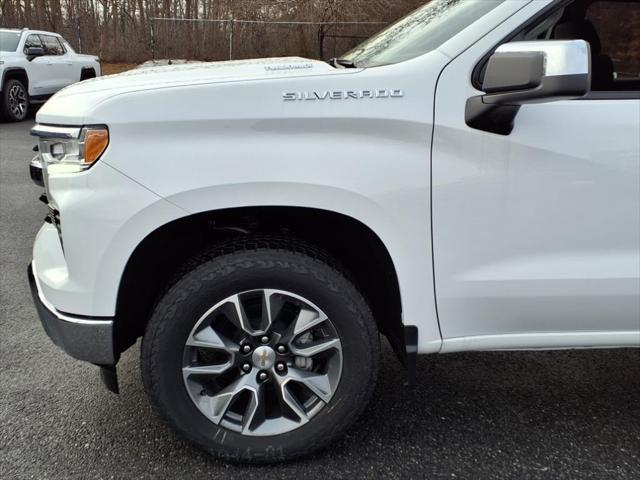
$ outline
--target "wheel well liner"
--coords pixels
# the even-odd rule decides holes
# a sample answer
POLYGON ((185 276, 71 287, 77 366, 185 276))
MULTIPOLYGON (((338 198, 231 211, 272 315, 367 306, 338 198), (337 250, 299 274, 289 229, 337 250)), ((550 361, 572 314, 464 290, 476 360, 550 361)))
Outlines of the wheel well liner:
POLYGON ((96 76, 96 72, 94 68, 92 67, 82 67, 81 72, 81 80, 83 80, 93 78, 97 77, 96 76))
POLYGON ((340 264, 364 295, 372 309, 380 331, 387 337, 403 362, 406 354, 398 278, 390 255, 381 239, 366 225, 348 216, 330 211, 296 207, 248 207, 214 211, 192 215, 174 221, 160 227, 147 236, 137 247, 127 262, 118 291, 114 337, 117 354, 123 352, 143 334, 155 304, 178 269, 198 252, 214 244, 245 235, 277 234, 297 238, 325 251, 340 264))

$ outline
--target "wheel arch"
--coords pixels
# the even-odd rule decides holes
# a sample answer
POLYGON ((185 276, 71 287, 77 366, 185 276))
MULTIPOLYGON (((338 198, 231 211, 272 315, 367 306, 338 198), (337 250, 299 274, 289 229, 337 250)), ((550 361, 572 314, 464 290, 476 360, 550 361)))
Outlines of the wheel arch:
POLYGON ((96 70, 92 67, 82 67, 81 70, 80 81, 87 80, 87 79, 96 78, 97 74, 96 70))
POLYGON ((29 80, 28 75, 25 69, 20 67, 9 67, 3 71, 2 77, 0 85, 4 88, 5 82, 11 79, 17 79, 21 81, 29 93, 29 80))
POLYGON ((123 352, 142 335, 156 301, 179 267, 197 252, 213 244, 240 236, 266 234, 284 235, 299 239, 325 251, 338 262, 361 290, 372 309, 380 330, 388 339, 404 362, 406 354, 405 335, 402 319, 402 303, 398 275, 391 255, 381 237, 369 227, 353 217, 332 211, 306 207, 271 206, 267 207, 244 207, 215 210, 192 214, 170 221, 151 232, 139 243, 126 263, 120 282, 117 296, 114 338, 117 351, 123 352))

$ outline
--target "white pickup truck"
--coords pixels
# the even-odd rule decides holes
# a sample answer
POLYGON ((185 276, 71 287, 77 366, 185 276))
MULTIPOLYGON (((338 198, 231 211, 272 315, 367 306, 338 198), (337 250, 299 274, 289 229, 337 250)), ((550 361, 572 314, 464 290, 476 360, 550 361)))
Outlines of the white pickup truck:
POLYGON ((79 81, 100 76, 101 68, 98 57, 76 53, 66 40, 58 34, 50 32, 25 29, 0 29, 0 116, 9 121, 21 121, 25 119, 30 105, 42 103, 53 94, 65 87, 79 81))
POLYGON ((118 391, 116 365, 121 353, 142 337, 141 366, 146 391, 157 412, 179 433, 214 456, 245 462, 279 461, 304 455, 332 442, 353 423, 373 395, 380 358, 379 334, 385 335, 416 382, 416 355, 480 350, 640 347, 640 85, 638 52, 623 42, 638 42, 640 3, 593 0, 434 0, 339 59, 326 63, 297 57, 153 68, 83 82, 58 93, 40 109, 32 134, 39 137, 39 153, 30 166, 35 180, 44 185, 49 214, 36 239, 29 274, 36 308, 51 339, 73 357, 99 365, 108 388, 118 391), (624 44, 612 47, 599 39, 617 39, 624 44))

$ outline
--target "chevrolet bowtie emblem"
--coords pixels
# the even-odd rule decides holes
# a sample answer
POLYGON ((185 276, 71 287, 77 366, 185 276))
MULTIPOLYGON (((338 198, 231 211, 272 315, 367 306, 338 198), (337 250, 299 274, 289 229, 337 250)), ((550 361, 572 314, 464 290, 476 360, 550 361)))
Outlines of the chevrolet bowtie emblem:
POLYGON ((265 350, 264 350, 260 353, 259 358, 261 367, 265 368, 269 356, 267 351, 265 350))

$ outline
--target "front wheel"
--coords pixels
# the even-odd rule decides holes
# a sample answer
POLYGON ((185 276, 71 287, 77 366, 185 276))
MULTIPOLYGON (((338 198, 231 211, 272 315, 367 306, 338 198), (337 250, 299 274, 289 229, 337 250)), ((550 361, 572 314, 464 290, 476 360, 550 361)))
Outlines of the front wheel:
POLYGON ((214 455, 236 461, 261 462, 288 460, 314 451, 330 443, 349 427, 368 403, 376 382, 380 350, 377 328, 368 305, 353 284, 320 253, 302 244, 283 246, 276 241, 234 245, 231 253, 203 255, 168 291, 157 305, 143 338, 141 366, 146 389, 151 401, 164 419, 186 438, 214 455))
POLYGON ((19 80, 13 79, 9 79, 5 84, 2 91, 2 114, 7 121, 18 122, 24 120, 28 114, 29 104, 29 96, 26 87, 19 80))

